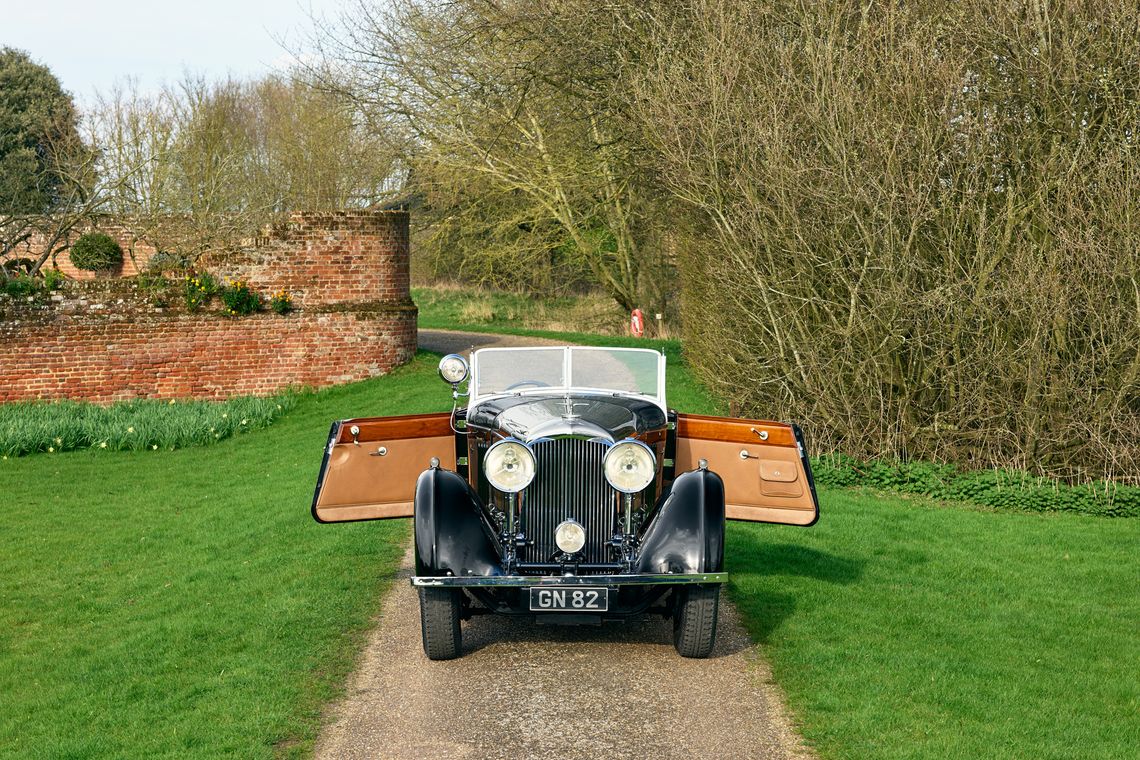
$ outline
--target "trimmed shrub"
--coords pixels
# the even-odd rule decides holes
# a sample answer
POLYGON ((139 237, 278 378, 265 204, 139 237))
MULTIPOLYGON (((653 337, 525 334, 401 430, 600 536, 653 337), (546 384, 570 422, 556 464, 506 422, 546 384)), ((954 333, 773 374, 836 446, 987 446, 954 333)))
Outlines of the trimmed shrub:
POLYGON ((123 252, 121 247, 115 239, 103 233, 86 233, 78 238, 70 248, 70 258, 73 265, 78 269, 97 272, 110 270, 122 264, 123 260, 123 252))

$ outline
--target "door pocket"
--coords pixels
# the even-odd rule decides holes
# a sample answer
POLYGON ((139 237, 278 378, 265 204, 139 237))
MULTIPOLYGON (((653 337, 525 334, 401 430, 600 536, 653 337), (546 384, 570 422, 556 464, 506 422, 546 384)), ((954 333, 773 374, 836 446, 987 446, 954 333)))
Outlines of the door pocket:
POLYGON ((761 493, 766 496, 793 498, 802 496, 804 492, 803 486, 798 477, 797 467, 795 463, 787 461, 761 459, 759 463, 761 493))

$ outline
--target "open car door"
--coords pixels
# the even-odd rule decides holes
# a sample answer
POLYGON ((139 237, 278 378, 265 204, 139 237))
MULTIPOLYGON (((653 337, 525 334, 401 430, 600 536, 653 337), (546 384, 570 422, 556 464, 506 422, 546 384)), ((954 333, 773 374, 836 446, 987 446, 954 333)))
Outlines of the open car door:
POLYGON ((415 488, 419 474, 430 467, 432 458, 438 458, 440 467, 454 470, 456 465, 456 444, 449 413, 429 414, 343 420, 333 423, 315 491, 312 512, 314 519, 322 523, 380 519, 412 516, 415 488))
POLYGON ((797 426, 777 422, 684 414, 677 414, 675 466, 677 473, 697 469, 701 460, 706 460, 708 469, 719 474, 724 483, 727 519, 807 526, 814 524, 818 518, 818 501, 801 432, 797 426))

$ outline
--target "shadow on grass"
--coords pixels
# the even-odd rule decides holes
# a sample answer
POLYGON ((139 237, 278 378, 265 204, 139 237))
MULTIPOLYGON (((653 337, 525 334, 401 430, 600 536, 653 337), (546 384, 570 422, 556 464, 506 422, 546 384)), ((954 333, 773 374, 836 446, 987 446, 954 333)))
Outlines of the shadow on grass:
POLYGON ((733 597, 754 640, 760 643, 767 643, 772 633, 796 611, 797 599, 795 595, 773 588, 779 585, 778 577, 796 577, 843 585, 852 584, 861 578, 864 562, 793 544, 769 544, 746 535, 737 537, 730 548, 728 565, 733 597))
POLYGON ((862 573, 864 562, 839 556, 826 552, 792 544, 770 544, 748 536, 735 540, 729 570, 740 573, 747 573, 762 576, 797 576, 841 584, 848 584, 858 580, 862 573))

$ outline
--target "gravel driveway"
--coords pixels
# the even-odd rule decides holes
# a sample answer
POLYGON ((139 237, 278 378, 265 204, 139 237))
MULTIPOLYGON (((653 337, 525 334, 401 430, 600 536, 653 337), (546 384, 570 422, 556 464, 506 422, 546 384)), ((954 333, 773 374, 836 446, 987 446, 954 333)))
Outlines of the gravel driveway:
POLYGON ((524 759, 546 757, 562 760, 622 758, 812 758, 795 732, 765 663, 758 657, 731 604, 722 600, 716 648, 708 660, 687 660, 674 653, 671 624, 658 617, 599 627, 538 626, 503 616, 480 616, 463 623, 464 657, 453 661, 429 662, 421 649, 418 598, 409 581, 413 562, 410 546, 401 571, 385 602, 358 669, 349 682, 346 697, 333 708, 316 746, 316 758, 471 759, 524 759))
MULTIPOLYGON (((352 758, 512 760, 546 757, 562 760, 622 758, 813 758, 797 735, 768 669, 740 624, 735 607, 722 597, 716 648, 708 660, 686 660, 673 649, 671 622, 655 617, 597 627, 542 626, 502 616, 480 616, 463 623, 464 657, 454 661, 430 662, 421 648, 418 597, 409 583, 413 562, 410 545, 398 578, 385 601, 357 671, 351 676, 345 698, 331 709, 316 746, 316 758, 352 758)), ((471 347, 552 344, 541 339, 421 329, 419 347, 442 353, 466 353, 471 347)))

